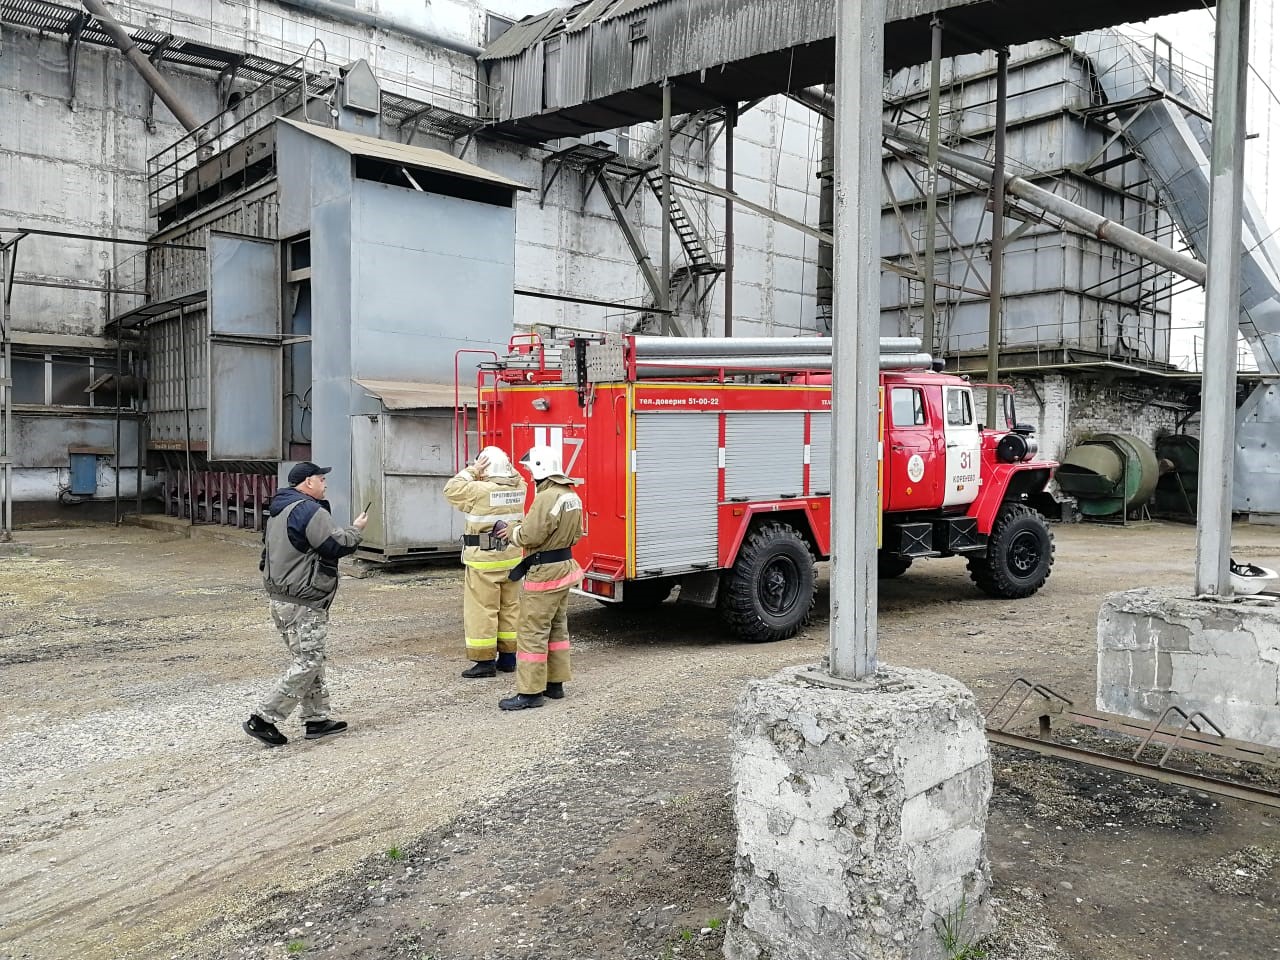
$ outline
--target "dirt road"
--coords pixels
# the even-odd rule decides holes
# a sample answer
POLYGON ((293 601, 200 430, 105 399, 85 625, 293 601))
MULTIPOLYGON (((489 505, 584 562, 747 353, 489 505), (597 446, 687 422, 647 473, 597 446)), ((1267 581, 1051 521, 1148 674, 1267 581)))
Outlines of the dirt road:
MULTIPOLYGON (((825 654, 825 593, 812 628, 794 641, 751 647, 726 640, 710 614, 667 604, 658 614, 630 620, 580 599, 572 610, 575 679, 565 700, 519 715, 496 710, 507 681, 461 681, 460 572, 437 567, 344 581, 334 613, 331 686, 334 708, 353 730, 329 741, 297 741, 274 751, 244 736, 238 723, 282 665, 282 648, 270 626, 251 548, 130 528, 87 527, 23 533, 32 553, 0 560, 0 958, 152 958, 183 957, 642 958, 718 956, 733 842, 725 732, 743 682, 825 654)), ((1002 930, 990 956, 1107 959, 1280 956, 1280 820, 1258 809, 999 751, 989 837, 1002 930)), ((881 589, 882 660, 934 668, 962 678, 985 704, 1016 674, 1030 676, 1091 702, 1096 612, 1102 594, 1131 585, 1188 583, 1195 538, 1187 526, 1143 525, 1134 528, 1058 527, 1058 564, 1045 592, 1017 604, 980 598, 957 561, 926 561, 881 589)), ((1236 551, 1256 561, 1280 560, 1280 531, 1240 527, 1236 551)))

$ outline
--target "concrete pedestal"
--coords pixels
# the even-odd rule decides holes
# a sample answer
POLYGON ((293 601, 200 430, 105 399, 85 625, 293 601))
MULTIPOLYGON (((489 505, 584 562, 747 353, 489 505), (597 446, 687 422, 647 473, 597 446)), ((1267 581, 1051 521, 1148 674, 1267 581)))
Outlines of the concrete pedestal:
POLYGON ((962 938, 974 942, 990 927, 985 829, 991 788, 990 760, 981 717, 971 693, 960 682, 931 672, 884 667, 874 678, 861 683, 820 682, 826 674, 817 668, 795 668, 749 686, 736 709, 733 766, 738 844, 725 955, 730 960, 933 960, 947 957, 937 928, 942 918, 963 924, 962 938))
POLYGON ((1225 602, 1188 599, 1171 590, 1141 589, 1108 595, 1099 613, 1097 639, 1097 709, 1147 720, 1157 720, 1167 707, 1176 705, 1187 712, 1202 711, 1230 738, 1280 747, 1280 607, 1244 600, 1225 602))

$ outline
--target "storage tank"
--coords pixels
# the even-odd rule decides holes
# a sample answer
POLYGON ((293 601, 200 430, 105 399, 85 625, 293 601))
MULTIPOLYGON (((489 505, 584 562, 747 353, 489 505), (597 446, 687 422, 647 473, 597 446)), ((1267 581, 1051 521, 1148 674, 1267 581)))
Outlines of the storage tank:
POLYGON ((1104 517, 1116 515, 1147 503, 1155 490, 1159 476, 1159 466, 1155 453, 1149 444, 1135 436, 1116 433, 1101 433, 1081 441, 1065 456, 1055 475, 1062 491, 1076 498, 1083 515, 1090 517, 1104 517))

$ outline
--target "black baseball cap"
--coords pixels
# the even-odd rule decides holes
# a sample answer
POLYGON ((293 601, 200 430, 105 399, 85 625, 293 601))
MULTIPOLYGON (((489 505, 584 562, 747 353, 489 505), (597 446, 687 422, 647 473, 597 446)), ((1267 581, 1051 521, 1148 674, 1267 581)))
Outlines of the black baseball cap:
POLYGON ((324 475, 331 471, 332 467, 321 467, 310 461, 298 463, 290 469, 288 476, 288 482, 290 486, 296 486, 314 475, 324 475))

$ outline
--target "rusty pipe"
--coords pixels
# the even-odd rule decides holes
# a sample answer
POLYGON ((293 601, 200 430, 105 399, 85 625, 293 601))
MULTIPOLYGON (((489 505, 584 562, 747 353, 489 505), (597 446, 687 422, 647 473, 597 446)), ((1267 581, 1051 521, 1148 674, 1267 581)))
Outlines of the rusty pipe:
POLYGON ((83 6, 95 18, 125 56, 174 116, 188 132, 195 132, 201 125, 193 113, 152 62, 140 50, 126 31, 100 0, 82 0, 83 6))

